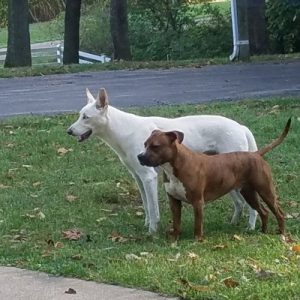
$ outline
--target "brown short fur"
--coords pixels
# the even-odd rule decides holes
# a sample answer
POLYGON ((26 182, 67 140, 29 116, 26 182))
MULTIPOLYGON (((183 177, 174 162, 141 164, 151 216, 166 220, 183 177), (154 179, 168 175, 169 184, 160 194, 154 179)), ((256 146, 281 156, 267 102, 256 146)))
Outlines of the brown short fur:
MULTIPOLYGON (((203 211, 205 202, 212 201, 224 195, 234 189, 240 188, 243 196, 250 206, 258 212, 262 221, 262 231, 266 232, 267 228, 268 212, 261 204, 258 198, 258 194, 275 216, 277 220, 279 228, 279 233, 284 234, 285 230, 284 215, 279 205, 273 182, 270 168, 268 163, 261 157, 266 153, 281 143, 286 136, 290 127, 291 120, 290 118, 283 132, 280 137, 270 144, 261 149, 256 152, 235 152, 210 156, 202 153, 195 153, 182 144, 183 137, 183 133, 175 131, 170 132, 154 131, 145 143, 146 150, 141 159, 141 163, 148 166, 156 166, 168 163, 172 166, 174 176, 182 183, 185 189, 187 201, 193 206, 195 222, 194 227, 194 235, 197 240, 203 239, 203 211)), ((173 220, 172 236, 176 239, 179 237, 181 220, 181 202, 170 195, 170 204, 173 220)))

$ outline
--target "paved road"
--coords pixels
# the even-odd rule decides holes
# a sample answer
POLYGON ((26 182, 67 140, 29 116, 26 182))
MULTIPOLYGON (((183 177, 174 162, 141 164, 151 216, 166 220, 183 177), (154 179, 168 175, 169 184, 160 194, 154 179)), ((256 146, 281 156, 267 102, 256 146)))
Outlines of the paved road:
POLYGON ((0 117, 23 114, 55 113, 69 111, 78 111, 85 102, 85 88, 88 87, 95 95, 100 87, 105 87, 108 91, 112 104, 119 107, 126 107, 135 105, 146 106, 159 104, 188 103, 197 103, 215 100, 250 98, 278 95, 300 95, 300 61, 277 63, 241 64, 213 66, 207 66, 200 68, 191 68, 160 70, 117 71, 89 72, 74 74, 55 75, 36 77, 0 79, 0 117))
POLYGON ((94 282, 67 278, 50 276, 44 273, 34 272, 15 268, 1 267, 0 270, 0 299, 3 300, 83 300, 175 300, 179 298, 166 298, 150 292, 134 289, 124 288, 112 285, 99 284, 94 282), (64 293, 70 289, 75 290, 76 294, 70 294, 64 293))

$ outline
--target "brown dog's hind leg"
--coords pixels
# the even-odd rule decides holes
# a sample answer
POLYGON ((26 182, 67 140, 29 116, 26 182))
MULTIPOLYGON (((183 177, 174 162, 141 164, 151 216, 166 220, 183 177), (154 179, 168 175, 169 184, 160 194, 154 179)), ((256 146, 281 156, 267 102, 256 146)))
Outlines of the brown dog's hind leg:
POLYGON ((181 224, 181 211, 182 203, 181 201, 176 199, 170 195, 168 194, 169 201, 172 214, 172 229, 168 232, 171 237, 175 240, 177 240, 181 232, 181 228, 180 230, 181 224))
POLYGON ((243 187, 243 188, 240 192, 244 198, 251 207, 257 211, 260 216, 262 224, 262 232, 265 233, 266 233, 267 229, 268 217, 268 212, 260 203, 257 192, 251 188, 249 187, 243 187))
POLYGON ((260 190, 258 192, 262 199, 264 201, 275 216, 277 220, 279 229, 278 231, 280 235, 285 233, 285 225, 284 214, 279 205, 277 200, 277 196, 275 192, 275 188, 272 182, 267 183, 269 184, 264 185, 264 187, 260 190))

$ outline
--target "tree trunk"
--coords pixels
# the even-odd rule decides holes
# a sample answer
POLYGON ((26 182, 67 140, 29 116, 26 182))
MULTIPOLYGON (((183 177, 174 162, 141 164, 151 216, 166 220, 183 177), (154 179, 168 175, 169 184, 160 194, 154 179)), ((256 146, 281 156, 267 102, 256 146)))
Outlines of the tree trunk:
POLYGON ((248 13, 249 35, 250 51, 251 55, 258 55, 268 53, 269 49, 269 45, 265 13, 266 9, 266 5, 265 0, 248 0, 248 13))
POLYGON ((118 60, 121 59, 127 60, 131 60, 131 55, 129 37, 128 29, 127 6, 127 0, 111 0, 110 5, 110 25, 113 45, 114 51, 114 59, 118 60))
POLYGON ((63 60, 63 64, 79 64, 79 36, 80 18, 81 0, 67 0, 66 3, 65 21, 64 44, 63 60))
POLYGON ((4 67, 16 67, 31 66, 32 62, 31 58, 30 37, 29 29, 28 0, 8 0, 8 35, 7 52, 4 67))

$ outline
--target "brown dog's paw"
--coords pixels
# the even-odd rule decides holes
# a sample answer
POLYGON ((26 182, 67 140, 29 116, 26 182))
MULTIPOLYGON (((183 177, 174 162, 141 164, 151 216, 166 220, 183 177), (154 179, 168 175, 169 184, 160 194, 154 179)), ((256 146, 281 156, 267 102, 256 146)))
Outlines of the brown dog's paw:
POLYGON ((167 230, 166 234, 168 239, 170 239, 172 241, 177 241, 180 235, 180 232, 176 230, 173 229, 175 228, 169 228, 171 229, 167 230))

